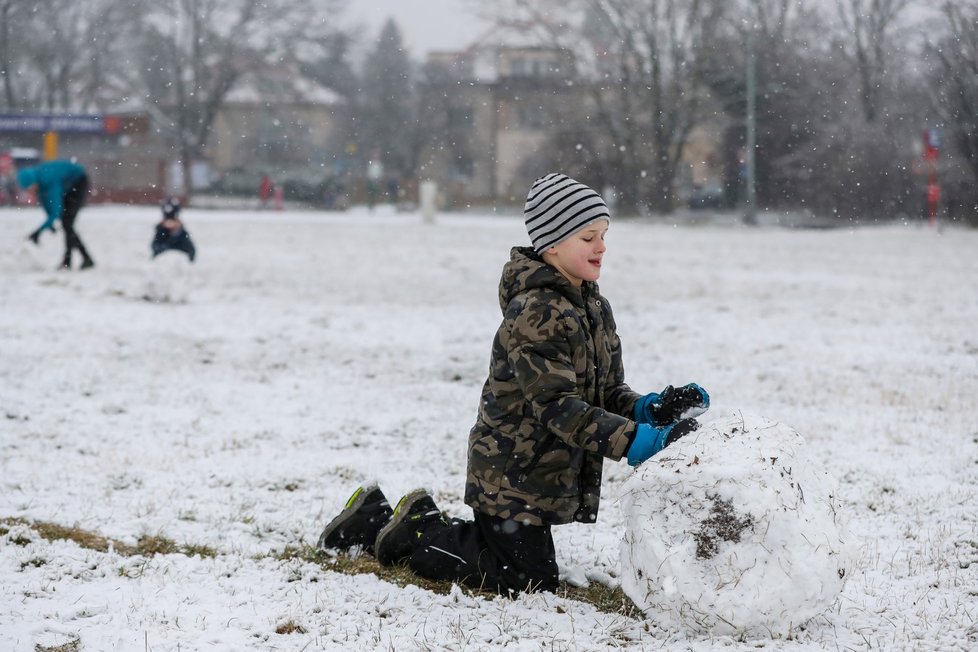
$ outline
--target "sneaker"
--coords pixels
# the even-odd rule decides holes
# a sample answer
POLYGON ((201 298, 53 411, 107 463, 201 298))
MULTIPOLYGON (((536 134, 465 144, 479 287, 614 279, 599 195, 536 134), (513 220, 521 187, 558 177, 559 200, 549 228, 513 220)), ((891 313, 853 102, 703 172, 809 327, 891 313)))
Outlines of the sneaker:
POLYGON ((381 530, 375 542, 375 556, 381 564, 390 566, 401 562, 410 556, 425 527, 435 521, 441 520, 441 514, 429 493, 423 489, 417 489, 402 497, 398 503, 390 520, 381 530))
POLYGON ((94 261, 90 258, 86 258, 83 262, 80 268, 81 269, 83 270, 92 268, 95 266, 94 261))
POLYGON ((360 486, 350 497, 341 513, 334 518, 324 529, 317 544, 317 549, 346 549, 356 546, 361 546, 369 553, 373 553, 374 543, 380 530, 391 518, 393 512, 387 499, 377 485, 360 486))

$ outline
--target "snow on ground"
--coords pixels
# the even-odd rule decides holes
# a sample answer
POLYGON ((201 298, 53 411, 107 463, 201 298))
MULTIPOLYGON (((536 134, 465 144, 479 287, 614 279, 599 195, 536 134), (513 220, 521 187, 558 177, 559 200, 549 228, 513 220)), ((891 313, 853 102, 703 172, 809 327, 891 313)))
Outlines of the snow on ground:
MULTIPOLYGON (((646 623, 549 594, 497 599, 396 587, 371 575, 345 576, 299 560, 277 561, 270 553, 301 542, 311 544, 357 484, 375 478, 392 499, 418 485, 430 487, 446 512, 462 517, 466 440, 488 364, 490 340, 500 318, 495 287, 510 246, 527 242, 517 216, 455 215, 425 226, 417 214, 358 210, 342 213, 184 210, 200 256, 192 268, 172 253, 150 263, 149 244, 158 209, 96 206, 84 209, 77 227, 98 263, 94 271, 53 272, 62 252, 61 236, 45 235, 38 249, 23 240, 42 218, 37 208, 0 212, 0 515, 80 527, 133 545, 141 535, 162 535, 182 545, 212 546, 217 557, 128 557, 45 540, 19 525, 0 536, 0 650, 25 650, 74 642, 80 650, 460 650, 669 650, 974 649, 978 644, 978 424, 978 231, 895 226, 816 231, 615 220, 600 286, 615 308, 629 383, 640 392, 695 381, 711 391, 713 416, 742 408, 790 424, 806 439, 812 453, 840 482, 840 498, 860 545, 858 561, 839 601, 790 641, 742 640, 661 631, 646 623), (291 621, 294 633, 275 633, 291 621)), ((599 523, 555 528, 559 561, 568 577, 618 578, 623 521, 617 497, 632 468, 609 461, 599 523)))

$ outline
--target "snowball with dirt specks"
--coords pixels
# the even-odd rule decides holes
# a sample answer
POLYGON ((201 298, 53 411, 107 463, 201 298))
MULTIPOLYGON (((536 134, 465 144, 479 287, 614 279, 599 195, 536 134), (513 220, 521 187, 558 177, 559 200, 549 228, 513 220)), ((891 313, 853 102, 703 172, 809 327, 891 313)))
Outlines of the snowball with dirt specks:
POLYGON ((627 530, 621 548, 622 588, 651 621, 664 628, 748 637, 784 637, 835 603, 852 568, 854 548, 841 513, 834 480, 807 450, 805 440, 789 426, 755 415, 738 412, 709 422, 638 467, 623 488, 621 501, 627 530))

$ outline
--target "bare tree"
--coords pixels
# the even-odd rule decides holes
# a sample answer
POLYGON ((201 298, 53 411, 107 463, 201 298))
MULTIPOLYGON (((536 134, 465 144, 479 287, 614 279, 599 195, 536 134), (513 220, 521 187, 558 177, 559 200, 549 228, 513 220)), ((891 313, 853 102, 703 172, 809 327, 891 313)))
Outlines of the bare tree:
POLYGON ((165 0, 145 2, 141 54, 140 76, 151 110, 177 143, 184 172, 184 190, 190 191, 190 165, 201 155, 210 137, 214 121, 225 99, 246 71, 263 61, 282 61, 293 56, 295 50, 314 41, 316 34, 324 36, 334 29, 328 19, 340 3, 335 0, 165 0))
POLYGON ((740 0, 729 7, 724 24, 703 55, 702 82, 710 88, 713 98, 721 105, 726 124, 722 153, 727 195, 732 202, 742 195, 743 168, 746 157, 747 53, 751 42, 756 52, 755 124, 756 138, 756 187, 758 204, 765 206, 783 205, 807 180, 812 170, 807 156, 817 139, 817 131, 835 118, 834 107, 838 105, 831 90, 835 88, 836 75, 830 67, 829 45, 819 48, 816 44, 824 42, 824 29, 816 11, 790 0, 740 0))
POLYGON ((788 0, 746 0, 738 6, 742 20, 732 21, 725 39, 714 51, 706 78, 731 119, 726 135, 725 158, 730 188, 738 185, 740 158, 736 153, 743 145, 741 118, 745 101, 742 51, 750 28, 758 53, 756 99, 756 187, 759 204, 769 208, 801 209, 839 220, 888 219, 900 214, 913 214, 917 198, 909 166, 911 136, 922 122, 921 81, 910 74, 906 59, 894 54, 902 44, 888 45, 886 83, 878 97, 879 112, 871 123, 866 121, 860 84, 851 59, 837 54, 851 38, 829 13, 788 0))
POLYGON ((881 105, 881 98, 892 54, 894 28, 901 14, 911 4, 913 0, 836 0, 839 16, 848 38, 848 44, 858 73, 861 103, 866 122, 872 122, 877 119, 881 105))
POLYGON ((937 110, 945 121, 953 140, 971 169, 973 177, 978 181, 978 86, 975 82, 978 71, 978 3, 974 0, 945 1, 942 10, 948 36, 929 48, 938 63, 938 78, 937 110))
POLYGON ((22 50, 22 44, 26 35, 26 25, 30 12, 26 11, 33 4, 28 0, 0 0, 0 75, 3 79, 3 105, 10 109, 16 109, 20 103, 18 90, 15 86, 14 79, 21 58, 17 56, 22 50))
POLYGON ((361 119, 356 137, 358 142, 369 158, 373 152, 380 152, 387 174, 398 178, 413 171, 416 165, 417 151, 415 144, 415 136, 418 132, 415 87, 411 63, 403 45, 400 30, 392 19, 388 19, 382 27, 375 47, 368 52, 363 69, 361 87, 356 95, 358 113, 361 119))
POLYGON ((723 3, 700 0, 644 2, 632 0, 594 0, 589 3, 592 15, 608 27, 606 38, 592 41, 595 51, 609 53, 606 64, 591 68, 606 80, 595 95, 599 117, 616 143, 617 165, 623 173, 622 197, 626 202, 630 200, 648 204, 653 210, 668 211, 672 209, 675 178, 683 148, 693 127, 704 117, 701 112, 705 100, 701 78, 702 55, 722 14, 723 3), (641 183, 642 176, 651 176, 652 184, 641 183))
POLYGON ((103 100, 111 92, 106 88, 125 73, 122 47, 131 31, 132 18, 118 3, 111 0, 96 0, 80 3, 69 0, 42 0, 35 2, 20 0, 0 0, 0 67, 2 71, 4 104, 9 108, 84 111, 100 108, 103 100))
POLYGON ((704 88, 699 81, 701 55, 726 6, 718 0, 575 0, 552 2, 518 0, 499 5, 499 22, 573 54, 579 80, 592 89, 592 106, 580 108, 578 126, 580 132, 599 130, 592 142, 603 151, 598 155, 605 178, 617 186, 622 204, 631 207, 649 207, 660 212, 673 209, 675 179, 682 150, 692 129, 701 118, 704 105, 704 88))

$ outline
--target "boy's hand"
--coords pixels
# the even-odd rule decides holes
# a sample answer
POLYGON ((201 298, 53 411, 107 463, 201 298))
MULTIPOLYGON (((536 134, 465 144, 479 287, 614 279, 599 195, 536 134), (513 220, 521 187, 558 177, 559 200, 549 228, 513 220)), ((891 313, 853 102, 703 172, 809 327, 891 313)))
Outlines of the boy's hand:
POLYGON ((698 420, 691 418, 681 420, 670 428, 666 438, 665 446, 669 446, 679 439, 698 429, 699 425, 698 420))
POLYGON ((709 408, 710 402, 708 393, 694 382, 678 388, 669 385, 659 394, 658 399, 650 405, 650 412, 653 423, 660 426, 675 423, 680 420, 695 417, 702 414, 709 408))
POLYGON ((684 418, 691 418, 701 415, 708 409, 710 402, 708 392, 695 383, 691 383, 678 388, 669 385, 659 393, 650 393, 643 396, 636 402, 634 410, 634 420, 640 423, 644 423, 660 426, 670 425, 684 418))
POLYGON ((673 425, 662 427, 658 427, 648 424, 639 424, 633 441, 627 452, 627 461, 632 466, 637 466, 651 457, 667 446, 698 428, 699 424, 695 419, 685 419, 673 425))

